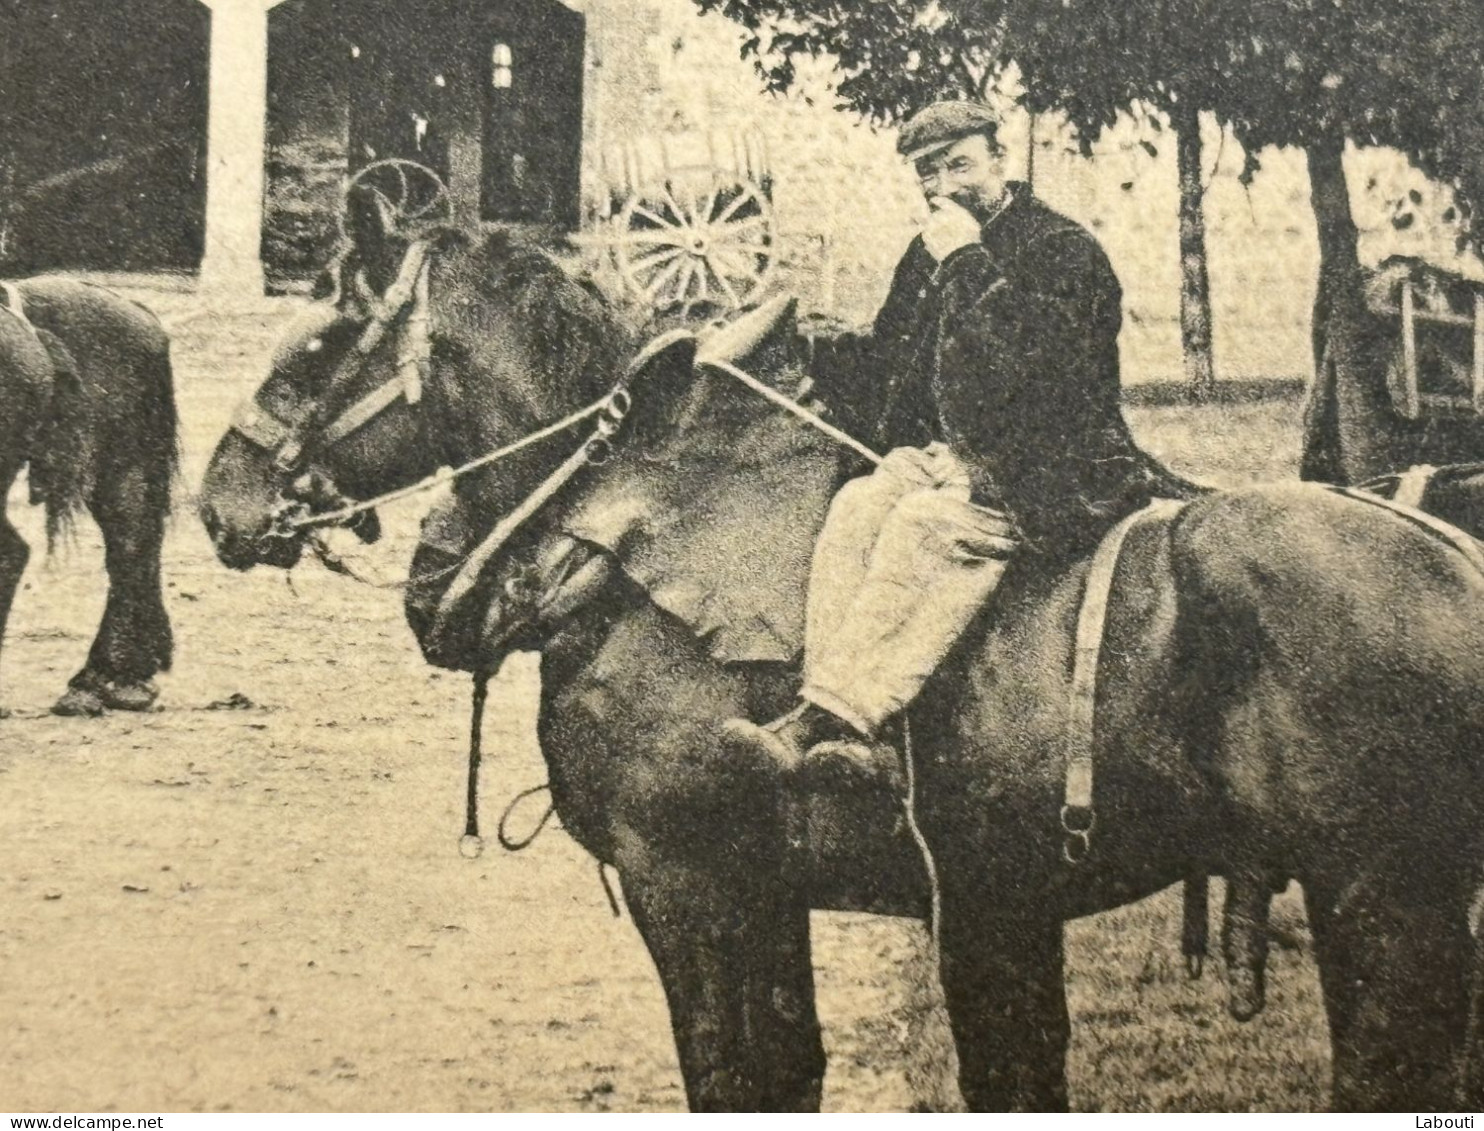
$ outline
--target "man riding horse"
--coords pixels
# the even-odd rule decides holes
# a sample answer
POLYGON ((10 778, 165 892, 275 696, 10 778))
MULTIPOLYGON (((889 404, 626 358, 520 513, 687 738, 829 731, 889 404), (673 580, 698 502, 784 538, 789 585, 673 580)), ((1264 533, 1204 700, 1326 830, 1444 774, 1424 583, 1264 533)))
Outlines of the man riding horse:
POLYGON ((914 166, 931 213, 902 258, 871 332, 820 345, 812 369, 822 393, 835 403, 880 405, 874 440, 890 453, 871 476, 850 481, 836 496, 816 548, 811 572, 800 707, 764 727, 739 718, 723 724, 728 743, 761 751, 784 767, 837 768, 856 775, 891 776, 896 754, 875 741, 883 724, 909 704, 996 587, 1013 552, 1026 551, 1061 560, 1091 549, 1112 526, 1156 497, 1187 497, 1196 491, 1138 448, 1121 413, 1118 342, 1122 291, 1106 255, 1089 231, 1036 200, 1027 184, 1006 180, 997 114, 980 104, 940 101, 904 124, 897 148, 914 166))

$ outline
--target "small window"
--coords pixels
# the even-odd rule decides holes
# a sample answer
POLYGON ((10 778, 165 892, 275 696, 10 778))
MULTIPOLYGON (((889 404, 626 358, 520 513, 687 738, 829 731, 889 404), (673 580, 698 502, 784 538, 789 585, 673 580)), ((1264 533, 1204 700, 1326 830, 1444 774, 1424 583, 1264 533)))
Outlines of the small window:
POLYGON ((513 83, 513 55, 509 45, 502 42, 494 45, 491 53, 492 69, 492 86, 497 89, 509 89, 513 83))

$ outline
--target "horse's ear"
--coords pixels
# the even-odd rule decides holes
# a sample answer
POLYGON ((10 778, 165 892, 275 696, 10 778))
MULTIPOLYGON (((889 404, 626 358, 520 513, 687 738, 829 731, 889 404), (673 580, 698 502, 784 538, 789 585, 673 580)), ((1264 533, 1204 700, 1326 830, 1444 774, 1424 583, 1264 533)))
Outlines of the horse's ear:
POLYGON ((623 384, 634 401, 630 412, 629 443, 643 449, 653 449, 669 441, 692 414, 692 403, 700 394, 701 379, 695 365, 697 341, 694 335, 683 329, 661 335, 644 348, 631 363, 623 384))
POLYGON ((410 242, 407 236, 398 230, 395 208, 382 192, 369 185, 358 185, 351 190, 346 199, 345 230, 352 246, 346 263, 353 271, 364 273, 365 285, 376 295, 384 294, 396 277, 410 242))
POLYGON ((767 348, 790 341, 797 325, 797 299, 787 294, 773 298, 717 327, 703 337, 698 352, 699 361, 714 360, 732 364, 740 364, 754 358, 767 348))

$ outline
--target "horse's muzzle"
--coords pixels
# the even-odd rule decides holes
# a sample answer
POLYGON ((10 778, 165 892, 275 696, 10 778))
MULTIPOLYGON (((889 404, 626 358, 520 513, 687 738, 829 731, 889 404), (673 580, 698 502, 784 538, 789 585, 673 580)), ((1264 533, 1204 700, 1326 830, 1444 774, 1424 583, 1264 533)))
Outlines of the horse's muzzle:
POLYGON ((200 508, 200 516, 219 560, 231 570, 245 571, 259 564, 287 569, 297 564, 303 551, 303 537, 296 535, 284 536, 275 532, 271 521, 265 523, 256 531, 246 532, 225 523, 209 503, 203 503, 200 508))

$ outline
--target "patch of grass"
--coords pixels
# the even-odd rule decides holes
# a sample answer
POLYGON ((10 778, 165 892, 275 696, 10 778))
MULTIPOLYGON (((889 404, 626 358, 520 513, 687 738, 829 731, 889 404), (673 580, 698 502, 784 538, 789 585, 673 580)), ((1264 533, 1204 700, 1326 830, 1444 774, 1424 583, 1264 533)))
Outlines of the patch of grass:
MULTIPOLYGON (((1200 981, 1188 978, 1179 950, 1181 906, 1178 889, 1171 889, 1136 904, 1071 924, 1067 928, 1067 976, 1074 1035, 1068 1063, 1073 1106, 1081 1110, 1132 1111, 1300 1111, 1322 1109, 1328 1092, 1329 1058, 1326 1027, 1316 970, 1308 952, 1274 950, 1269 958, 1268 1007, 1251 1022, 1239 1023, 1228 1015, 1224 972, 1215 954, 1200 981)), ((1278 898, 1279 910, 1287 918, 1303 914, 1296 893, 1278 898)), ((1212 923, 1212 941, 1219 938, 1217 922, 1212 923)))
POLYGON ((1297 477, 1302 442, 1301 397, 1293 393, 1264 400, 1191 404, 1130 405, 1124 411, 1139 443, 1178 472, 1225 487, 1297 477))

